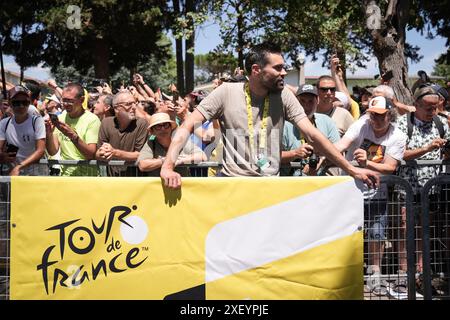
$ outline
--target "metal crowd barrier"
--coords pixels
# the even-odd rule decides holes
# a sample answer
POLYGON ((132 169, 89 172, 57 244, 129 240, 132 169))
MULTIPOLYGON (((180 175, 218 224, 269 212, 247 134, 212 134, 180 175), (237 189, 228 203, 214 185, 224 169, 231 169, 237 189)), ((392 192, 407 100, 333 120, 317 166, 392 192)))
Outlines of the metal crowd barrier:
POLYGON ((9 252, 10 248, 10 177, 0 177, 0 300, 5 300, 9 299, 9 270, 10 262, 9 258, 10 256, 9 252))
POLYGON ((381 185, 375 197, 365 197, 364 204, 364 278, 365 282, 364 291, 364 298, 368 300, 380 300, 401 299, 416 300, 414 284, 413 259, 411 259, 415 252, 414 233, 414 222, 410 213, 413 209, 412 204, 412 190, 407 181, 396 176, 381 176, 381 185), (402 193, 406 197, 400 197, 402 193))
MULTIPOLYGON (((118 177, 135 177, 148 176, 147 172, 141 172, 134 162, 128 162, 120 160, 113 160, 106 162, 94 160, 55 160, 41 159, 39 165, 48 169, 48 175, 55 176, 59 176, 61 172, 62 166, 68 167, 85 169, 87 168, 94 169, 94 175, 105 177, 111 176, 118 177)), ((177 168, 188 168, 190 177, 208 177, 208 168, 217 168, 221 166, 216 162, 202 162, 197 164, 183 165, 177 166, 177 168)))
POLYGON ((423 277, 418 279, 417 285, 423 289, 425 299, 441 299, 450 300, 450 198, 450 174, 444 174, 429 180, 425 185, 422 191, 421 198, 422 203, 420 215, 422 223, 423 269, 423 277))

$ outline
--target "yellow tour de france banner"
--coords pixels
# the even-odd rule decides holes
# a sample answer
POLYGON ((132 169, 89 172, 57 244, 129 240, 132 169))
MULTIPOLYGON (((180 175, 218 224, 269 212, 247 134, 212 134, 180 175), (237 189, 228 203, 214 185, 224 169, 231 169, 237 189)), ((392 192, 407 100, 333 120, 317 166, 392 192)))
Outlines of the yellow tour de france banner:
POLYGON ((185 178, 181 190, 176 191, 163 189, 160 178, 113 178, 11 177, 11 260, 10 299, 283 299, 363 299, 363 198, 353 179, 348 177, 278 178, 185 178))

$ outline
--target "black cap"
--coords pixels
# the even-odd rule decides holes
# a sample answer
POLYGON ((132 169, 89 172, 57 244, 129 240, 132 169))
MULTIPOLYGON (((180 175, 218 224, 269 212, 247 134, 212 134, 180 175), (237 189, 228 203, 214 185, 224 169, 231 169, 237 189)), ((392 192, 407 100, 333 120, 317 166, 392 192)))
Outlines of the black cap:
POLYGON ((427 95, 438 95, 438 93, 432 86, 428 84, 429 85, 423 85, 416 89, 414 93, 414 100, 416 101, 423 97, 427 95))
POLYGON ((302 84, 298 89, 296 93, 296 96, 298 96, 302 94, 312 94, 316 96, 318 96, 317 88, 313 85, 309 84, 302 84))
POLYGON ((431 87, 441 96, 447 101, 449 100, 449 95, 446 89, 441 86, 437 84, 432 84, 431 87))

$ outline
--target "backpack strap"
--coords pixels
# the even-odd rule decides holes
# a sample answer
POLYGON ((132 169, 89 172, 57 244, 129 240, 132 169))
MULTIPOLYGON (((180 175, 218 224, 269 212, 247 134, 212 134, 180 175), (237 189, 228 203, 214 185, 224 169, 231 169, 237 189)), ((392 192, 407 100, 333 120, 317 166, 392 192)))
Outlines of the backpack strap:
POLYGON ((32 125, 34 133, 36 131, 35 128, 35 124, 38 117, 37 115, 33 115, 32 118, 32 125))
MULTIPOLYGON (((435 115, 434 117, 433 115, 433 121, 438 130, 440 138, 444 138, 445 134, 444 126, 440 120, 439 116, 435 115)), ((414 119, 415 117, 413 112, 411 112, 409 118, 407 115, 407 134, 409 139, 411 139, 413 130, 414 123, 414 119)))
POLYGON ((414 117, 414 112, 411 112, 409 116, 407 114, 407 133, 408 139, 411 139, 413 130, 414 122, 415 115, 414 117))
POLYGON ((11 121, 12 117, 8 117, 8 119, 6 123, 4 131, 6 137, 6 135, 7 129, 9 125, 9 124, 11 121))
POLYGON ((443 139, 445 135, 445 131, 442 122, 440 120, 439 116, 435 115, 434 117, 433 115, 433 121, 435 124, 439 132, 440 138, 443 139))

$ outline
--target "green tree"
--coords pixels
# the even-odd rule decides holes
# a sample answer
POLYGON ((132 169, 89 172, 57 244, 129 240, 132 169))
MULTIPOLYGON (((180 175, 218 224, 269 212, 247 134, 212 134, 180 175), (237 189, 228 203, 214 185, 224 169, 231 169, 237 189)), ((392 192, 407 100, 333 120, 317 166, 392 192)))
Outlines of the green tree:
POLYGON ((444 81, 449 81, 450 77, 450 66, 449 64, 441 63, 436 63, 434 66, 432 73, 432 75, 436 76, 440 76, 446 78, 444 79, 446 80, 440 80, 438 81, 441 85, 446 86, 446 82, 444 81))
POLYGON ((21 81, 23 78, 23 74, 25 69, 29 67, 38 65, 42 61, 43 45, 45 41, 46 34, 42 27, 38 22, 36 13, 42 11, 35 8, 35 4, 29 1, 23 2, 7 0, 2 1, 2 9, 0 12, 0 43, 4 53, 13 55, 16 63, 20 66, 21 81))
POLYGON ((165 7, 165 2, 161 0, 127 1, 110 0, 106 1, 60 0, 53 2, 53 6, 40 17, 49 35, 45 52, 45 61, 51 66, 60 64, 67 65, 72 65, 82 72, 94 65, 95 77, 106 79, 122 67, 129 69, 131 74, 135 71, 138 64, 144 62, 149 55, 155 55, 161 59, 166 59, 168 46, 157 45, 162 36, 165 7), (79 10, 68 14, 68 5, 77 5, 79 10), (70 25, 72 19, 80 19, 80 28, 70 25))
POLYGON ((220 25, 222 43, 218 46, 217 51, 227 52, 232 51, 237 53, 238 65, 241 69, 244 69, 244 60, 245 50, 260 41, 264 31, 268 31, 270 27, 266 24, 266 28, 262 27, 265 24, 261 22, 266 19, 266 10, 270 10, 271 2, 250 0, 215 0, 210 8, 211 11, 215 16, 220 25))
POLYGON ((195 56, 195 64, 198 68, 203 70, 211 76, 216 75, 220 73, 227 73, 232 74, 234 70, 238 65, 238 61, 236 57, 231 53, 223 53, 216 50, 209 53, 195 56))
POLYGON ((173 17, 170 21, 170 28, 173 32, 176 44, 177 78, 177 87, 181 94, 192 91, 194 87, 194 76, 195 38, 195 33, 197 28, 205 22, 210 11, 210 2, 205 0, 187 0, 183 3, 177 0, 173 2, 173 17), (183 49, 183 39, 184 41, 184 52, 183 49), (184 54, 185 60, 183 60, 183 52, 184 54))
MULTIPOLYGON (((426 9, 425 0, 387 0, 383 1, 365 0, 360 2, 347 0, 308 0, 294 1, 269 0, 265 3, 268 7, 260 22, 266 31, 265 37, 281 44, 283 48, 288 49, 290 57, 294 60, 298 50, 303 50, 317 58, 316 54, 321 50, 325 51, 324 61, 328 61, 330 53, 337 53, 346 66, 355 66, 362 67, 373 55, 377 58, 381 74, 388 70, 394 70, 394 77, 391 82, 398 99, 408 103, 412 103, 412 98, 407 83, 408 66, 406 57, 415 62, 422 58, 418 53, 419 48, 409 45, 406 41, 406 30, 414 28, 421 31, 434 25, 426 9)), ((436 21, 448 21, 448 15, 444 11, 434 11, 436 21)), ((437 30, 442 33, 442 29, 437 30)))

